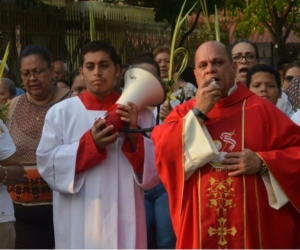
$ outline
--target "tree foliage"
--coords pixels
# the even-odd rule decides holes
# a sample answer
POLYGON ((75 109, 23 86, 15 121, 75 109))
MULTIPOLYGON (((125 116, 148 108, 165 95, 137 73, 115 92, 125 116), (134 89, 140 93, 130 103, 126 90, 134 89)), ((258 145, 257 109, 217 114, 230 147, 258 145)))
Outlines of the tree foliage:
MULTIPOLYGON (((171 35, 173 34, 177 18, 184 0, 123 0, 122 3, 127 5, 144 7, 153 8, 155 15, 155 21, 159 22, 166 21, 170 24, 171 28, 171 35)), ((182 27, 181 38, 178 44, 178 47, 182 46, 186 38, 192 33, 196 26, 199 17, 202 11, 201 6, 199 0, 187 0, 184 11, 185 14, 196 2, 198 3, 194 9, 195 10, 191 13, 195 13, 194 23, 188 31, 182 27)), ((218 9, 223 9, 225 5, 225 0, 205 0, 207 5, 208 14, 214 14, 215 10, 215 4, 218 9)), ((121 1, 119 0, 103 0, 103 2, 110 3, 121 1)))
MULTIPOLYGON (((182 5, 184 1, 185 0, 123 0, 122 2, 129 5, 153 8, 155 13, 155 21, 168 21, 171 25, 175 17, 177 17, 182 5)), ((214 13, 214 6, 217 5, 217 8, 223 8, 225 0, 207 0, 207 7, 209 15, 214 13)), ((186 11, 192 7, 197 0, 188 0, 186 4, 185 9, 186 11)), ((200 6, 198 3, 198 7, 195 11, 199 10, 200 6)), ((115 0, 113 0, 106 0, 111 2, 115 0)))
MULTIPOLYGON (((288 51, 286 44, 287 39, 292 31, 297 35, 300 35, 300 0, 207 0, 208 14, 214 14, 214 6, 216 5, 218 9, 224 9, 227 17, 228 16, 232 17, 237 26, 236 33, 237 37, 249 38, 252 32, 262 34, 267 30, 274 44, 279 48, 274 51, 275 61, 282 59, 296 59, 300 50, 300 44, 291 52, 288 51)), ((123 0, 123 4, 154 8, 156 21, 161 21, 165 20, 173 26, 178 14, 183 1, 184 0, 123 0)), ((193 0, 188 0, 187 2, 186 9, 190 8, 195 1, 193 0)), ((196 13, 201 10, 200 3, 195 11, 196 13)), ((106 0, 111 2, 115 0, 106 0)))
POLYGON ((286 42, 292 30, 296 34, 300 34, 300 14, 299 10, 300 0, 228 0, 226 2, 226 7, 228 14, 232 16, 237 24, 236 35, 240 37, 248 38, 251 34, 253 32, 261 34, 267 30, 274 44, 276 44, 278 48, 275 52, 275 54, 277 61, 281 59, 295 59, 299 53, 299 46, 293 51, 290 53, 287 51, 286 42), (238 5, 235 3, 239 2, 238 5))

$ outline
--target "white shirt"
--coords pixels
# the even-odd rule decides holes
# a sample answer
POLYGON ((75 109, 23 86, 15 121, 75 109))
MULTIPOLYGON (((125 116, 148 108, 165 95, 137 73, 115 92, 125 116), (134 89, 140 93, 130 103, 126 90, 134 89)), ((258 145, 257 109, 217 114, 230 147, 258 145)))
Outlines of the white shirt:
MULTIPOLYGON (((0 184, 0 223, 15 221, 13 205, 12 201, 9 195, 7 190, 7 186, 3 185, 0 184)), ((1 119, 0 120, 0 160, 5 160, 16 152, 16 149, 14 144, 10 136, 7 128, 1 119)))
POLYGON ((288 101, 288 97, 286 93, 282 90, 282 93, 281 98, 279 98, 276 104, 277 107, 284 113, 289 117, 291 117, 294 113, 293 108, 292 110, 292 106, 289 100, 288 101))

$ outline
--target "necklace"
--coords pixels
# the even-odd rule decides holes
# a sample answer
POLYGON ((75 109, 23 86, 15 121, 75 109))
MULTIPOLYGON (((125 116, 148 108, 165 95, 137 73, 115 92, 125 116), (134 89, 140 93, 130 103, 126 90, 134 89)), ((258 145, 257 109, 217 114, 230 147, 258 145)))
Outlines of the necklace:
MULTIPOLYGON (((26 95, 28 102, 32 103, 33 105, 40 106, 47 106, 53 103, 56 91, 56 89, 55 87, 51 89, 51 91, 50 95, 45 98, 41 101, 37 100, 34 98, 27 92, 26 95)), ((35 117, 35 120, 38 121, 41 119, 38 113, 37 113, 35 117)))

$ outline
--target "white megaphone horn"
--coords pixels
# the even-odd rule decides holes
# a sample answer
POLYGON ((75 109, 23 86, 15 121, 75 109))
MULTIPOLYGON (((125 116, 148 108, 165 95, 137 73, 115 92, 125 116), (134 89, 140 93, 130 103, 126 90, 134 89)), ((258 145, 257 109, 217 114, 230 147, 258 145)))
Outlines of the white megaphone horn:
POLYGON ((105 127, 113 124, 114 128, 111 133, 119 132, 122 130, 126 123, 120 119, 120 115, 116 113, 119 104, 127 105, 127 102, 131 102, 138 106, 139 110, 143 109, 147 106, 156 106, 160 105, 165 101, 166 97, 166 91, 165 86, 159 76, 145 68, 140 66, 133 65, 126 69, 124 73, 124 89, 121 96, 116 102, 116 103, 109 108, 104 117, 106 121, 105 127))

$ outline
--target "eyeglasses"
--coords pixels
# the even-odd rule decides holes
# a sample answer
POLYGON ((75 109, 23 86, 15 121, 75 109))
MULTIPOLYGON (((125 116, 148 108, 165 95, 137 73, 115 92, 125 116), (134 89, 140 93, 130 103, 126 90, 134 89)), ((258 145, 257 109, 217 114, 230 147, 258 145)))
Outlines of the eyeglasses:
POLYGON ((293 76, 287 76, 283 78, 286 82, 290 83, 295 77, 293 76))
POLYGON ((24 71, 20 70, 20 72, 21 78, 26 80, 30 78, 32 74, 35 78, 40 78, 44 76, 46 71, 47 71, 48 67, 45 68, 45 69, 33 71, 32 72, 28 71, 24 71))
POLYGON ((258 57, 254 54, 252 53, 248 53, 244 56, 241 54, 236 54, 232 55, 232 60, 235 62, 239 62, 243 60, 244 57, 246 61, 250 63, 255 62, 257 58, 258 57))

